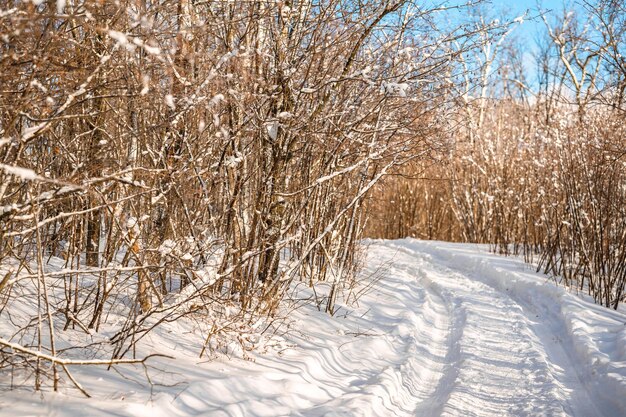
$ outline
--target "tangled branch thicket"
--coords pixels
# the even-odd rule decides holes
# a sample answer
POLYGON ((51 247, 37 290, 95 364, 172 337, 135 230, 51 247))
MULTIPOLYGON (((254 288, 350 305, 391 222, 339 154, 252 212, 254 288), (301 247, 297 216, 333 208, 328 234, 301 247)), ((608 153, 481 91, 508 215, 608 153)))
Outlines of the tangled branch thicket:
POLYGON ((428 10, 406 1, 360 1, 210 2, 125 0, 113 2, 90 0, 74 2, 0 2, 0 317, 2 321, 1 368, 31 370, 38 389, 50 371, 56 389, 59 378, 56 367, 70 350, 80 363, 81 350, 59 334, 85 333, 85 349, 93 355, 95 341, 114 360, 133 352, 138 341, 158 326, 192 313, 207 323, 207 342, 233 310, 244 319, 251 313, 275 314, 293 280, 331 285, 325 308, 332 313, 338 292, 352 283, 358 263, 358 246, 366 221, 363 198, 385 176, 410 161, 432 157, 440 148, 455 94, 448 76, 458 55, 472 47, 471 34, 454 27, 437 31, 435 16, 446 8, 428 10), (464 39, 463 51, 450 48, 450 39, 464 39))
POLYGON ((457 116, 464 121, 455 146, 441 165, 414 164, 376 193, 371 204, 373 210, 391 222, 370 222, 369 235, 391 238, 403 236, 471 242, 488 243, 499 253, 523 254, 528 262, 537 262, 539 270, 554 276, 566 286, 588 292, 599 304, 615 308, 626 299, 626 111, 624 94, 626 87, 626 8, 620 1, 580 2, 576 13, 565 10, 561 17, 545 18, 545 39, 536 57, 539 76, 535 89, 524 78, 523 48, 513 43, 495 43, 492 49, 482 48, 471 62, 477 68, 460 83, 463 93, 459 97, 463 108, 457 116), (494 62, 499 63, 497 73, 490 68, 494 62))

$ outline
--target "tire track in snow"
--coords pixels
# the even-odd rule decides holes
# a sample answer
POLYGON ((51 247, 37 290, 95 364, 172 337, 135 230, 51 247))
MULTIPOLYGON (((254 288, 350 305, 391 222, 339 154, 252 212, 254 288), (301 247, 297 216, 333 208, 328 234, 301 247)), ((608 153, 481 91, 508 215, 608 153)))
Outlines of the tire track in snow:
MULTIPOLYGON (((506 291, 501 291, 476 278, 469 272, 437 264, 450 264, 442 259, 432 257, 406 245, 387 243, 388 247, 413 255, 421 271, 422 280, 435 281, 449 293, 459 309, 464 312, 466 319, 461 340, 461 356, 457 364, 458 377, 448 389, 446 403, 441 409, 429 408, 430 414, 426 413, 420 415, 452 415, 475 416, 506 415, 523 416, 546 415, 562 415, 586 417, 619 415, 607 405, 598 406, 596 392, 576 373, 576 367, 563 344, 564 335, 555 315, 547 305, 537 309, 535 304, 506 291)), ((435 397, 430 403, 437 402, 435 397)))
POLYGON ((448 385, 448 398, 439 415, 490 416, 503 415, 525 416, 548 415, 553 416, 566 415, 558 382, 554 377, 546 359, 547 355, 533 336, 519 306, 510 300, 473 281, 462 275, 443 271, 439 276, 431 269, 427 272, 450 291, 459 309, 463 311, 464 319, 457 362, 453 366, 457 366, 457 377, 452 386, 448 385))
MULTIPOLYGON (((423 287, 403 264, 397 263, 389 268, 384 281, 380 283, 378 298, 381 302, 372 306, 371 316, 376 318, 377 327, 386 330, 380 337, 363 340, 355 351, 355 355, 361 355, 357 350, 373 351, 367 345, 380 346, 379 353, 385 356, 385 360, 381 362, 382 368, 375 369, 377 358, 371 356, 364 366, 370 370, 351 381, 344 394, 325 403, 299 411, 296 415, 309 416, 355 416, 378 415, 413 416, 419 404, 431 398, 440 387, 449 359, 451 324, 449 307, 435 286, 423 287), (381 351, 385 346, 387 351, 381 351)), ((351 356, 350 351, 343 351, 344 355, 351 356)), ((389 252, 380 255, 389 257, 389 252)), ((407 257, 407 264, 413 261, 407 257)))
MULTIPOLYGON (((434 348, 441 352, 445 352, 441 366, 436 370, 431 370, 430 374, 438 376, 428 387, 429 394, 421 396, 413 411, 413 415, 420 416, 437 416, 441 415, 443 407, 449 399, 451 392, 449 388, 454 385, 459 373, 458 365, 461 353, 461 346, 460 341, 462 337, 464 325, 466 319, 464 309, 458 306, 445 289, 425 276, 421 276, 409 265, 409 270, 418 282, 422 283, 431 296, 439 300, 438 305, 443 307, 438 310, 434 309, 430 310, 426 309, 422 310, 423 315, 435 314, 440 322, 447 322, 447 333, 445 339, 440 340, 442 347, 434 348)), ((408 265, 414 264, 415 260, 413 259, 408 265)), ((419 330, 429 331, 428 328, 419 330)))
MULTIPOLYGON (((453 381, 456 377, 456 370, 449 365, 458 357, 458 341, 462 327, 458 327, 457 319, 453 316, 454 310, 436 283, 430 282, 429 285, 424 285, 426 301, 420 310, 415 310, 413 314, 421 313, 415 321, 415 333, 419 346, 419 350, 415 352, 419 358, 412 358, 412 372, 416 375, 414 379, 418 385, 412 412, 413 416, 420 410, 425 410, 440 405, 437 401, 431 401, 435 398, 440 398, 440 393, 444 391, 447 381, 453 381), (425 360, 420 358, 430 358, 425 360)), ((405 264, 398 262, 395 268, 406 273, 418 282, 415 272, 405 264)), ((431 413, 426 415, 436 415, 431 413)))
MULTIPOLYGON (((547 362, 552 369, 554 375, 562 387, 565 398, 563 402, 567 404, 568 415, 583 417, 603 416, 608 417, 623 415, 622 411, 626 401, 620 393, 624 390, 614 386, 618 381, 608 378, 592 369, 590 374, 576 352, 576 348, 585 348, 585 346, 578 346, 566 329, 568 324, 561 310, 563 300, 554 297, 545 292, 538 285, 529 285, 515 273, 500 269, 497 264, 506 264, 509 260, 491 255, 487 256, 497 259, 494 264, 476 254, 477 259, 468 258, 466 254, 456 254, 450 248, 443 252, 438 248, 427 245, 422 248, 418 247, 414 248, 432 261, 436 260, 447 265, 447 269, 455 272, 508 298, 519 306, 527 320, 529 328, 546 353, 547 362), (505 284, 500 275, 508 274, 512 282, 505 284), (521 285, 515 283, 519 278, 521 285)), ((556 290, 552 283, 547 283, 550 289, 556 290)))

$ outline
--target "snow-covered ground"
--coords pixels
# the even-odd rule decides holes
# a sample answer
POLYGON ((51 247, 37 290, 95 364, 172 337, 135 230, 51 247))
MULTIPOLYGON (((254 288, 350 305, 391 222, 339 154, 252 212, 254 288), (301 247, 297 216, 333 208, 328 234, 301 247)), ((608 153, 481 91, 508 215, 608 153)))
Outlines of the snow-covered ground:
POLYGON ((83 399, 77 391, 43 395, 20 390, 0 393, 0 416, 141 416, 160 417, 193 416, 504 416, 626 416, 626 314, 602 308, 555 285, 544 276, 536 274, 520 260, 489 254, 483 246, 409 240, 369 242, 368 266, 363 272, 364 281, 373 285, 354 305, 342 306, 331 320, 311 303, 289 315, 290 330, 265 353, 253 352, 245 357, 207 361, 197 359, 202 340, 190 336, 182 324, 151 336, 152 350, 175 356, 177 360, 155 359, 149 372, 155 385, 146 384, 142 368, 122 367, 118 373, 99 368, 75 370, 75 375, 95 398, 83 399))

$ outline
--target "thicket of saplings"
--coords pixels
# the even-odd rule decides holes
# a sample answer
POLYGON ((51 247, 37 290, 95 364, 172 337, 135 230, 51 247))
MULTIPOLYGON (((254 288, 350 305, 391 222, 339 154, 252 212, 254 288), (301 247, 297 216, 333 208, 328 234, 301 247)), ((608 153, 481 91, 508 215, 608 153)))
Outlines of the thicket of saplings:
MULTIPOLYGON (((11 374, 11 386, 34 382, 36 390, 69 381, 87 394, 70 372, 70 364, 112 365, 133 362, 137 345, 153 329, 184 316, 194 316, 199 327, 198 354, 207 353, 218 334, 232 330, 240 333, 257 324, 255 317, 280 315, 282 302, 295 280, 308 285, 327 283, 319 306, 332 314, 339 293, 352 287, 365 220, 364 196, 380 179, 401 165, 429 154, 437 144, 451 92, 446 74, 455 57, 444 43, 453 37, 434 29, 435 10, 419 9, 405 1, 235 2, 145 1, 3 2, 0 17, 0 295, 0 372, 11 374)), ((453 27, 451 32, 469 48, 471 38, 453 27)))
POLYGON ((444 165, 418 163, 404 170, 403 175, 387 181, 370 203, 371 211, 391 221, 370 223, 368 235, 391 238, 409 236, 430 239, 490 243, 497 252, 523 254, 528 262, 537 262, 538 269, 552 275, 566 286, 588 292, 598 304, 615 308, 626 299, 626 105, 624 99, 626 87, 626 65, 622 57, 626 50, 626 7, 618 2, 598 2, 594 7, 582 2, 588 15, 584 16, 567 13, 555 23, 546 21, 547 36, 537 63, 542 70, 540 90, 529 96, 527 87, 517 78, 511 82, 511 74, 516 73, 515 62, 503 49, 500 77, 492 80, 492 94, 476 94, 474 99, 463 102, 468 123, 464 135, 447 157, 444 165), (475 115, 485 113, 483 121, 475 115))

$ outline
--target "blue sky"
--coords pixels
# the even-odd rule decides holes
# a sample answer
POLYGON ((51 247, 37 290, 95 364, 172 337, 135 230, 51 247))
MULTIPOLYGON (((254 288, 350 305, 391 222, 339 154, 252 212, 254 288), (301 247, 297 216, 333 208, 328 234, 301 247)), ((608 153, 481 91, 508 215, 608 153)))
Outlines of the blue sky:
MULTIPOLYGON (((500 13, 511 17, 515 17, 524 14, 528 9, 529 13, 529 17, 534 17, 538 16, 540 10, 546 11, 551 10, 558 12, 562 10, 564 2, 561 0, 542 0, 539 2, 536 0, 489 0, 494 13, 500 13)), ((516 30, 516 35, 523 38, 528 41, 534 42, 537 33, 542 31, 544 25, 540 17, 533 20, 526 20, 523 25, 516 30)), ((571 1, 566 0, 565 4, 571 4, 571 1)))
MULTIPOLYGON (((549 23, 553 23, 559 18, 563 18, 563 10, 582 10, 581 6, 575 4, 577 0, 484 0, 478 7, 477 12, 481 13, 487 21, 497 19, 501 22, 511 22, 516 18, 528 12, 526 17, 521 25, 516 24, 513 31, 507 38, 519 46, 526 75, 526 82, 532 88, 537 87, 537 65, 535 59, 536 54, 539 48, 538 42, 545 43, 546 29, 541 14, 545 13, 549 23)), ((463 8, 457 11, 451 11, 447 16, 448 22, 454 27, 461 21, 465 21, 468 17, 470 21, 474 18, 468 15, 468 9, 463 8)), ((467 0, 447 0, 446 4, 453 4, 462 5, 467 4, 467 0)), ((439 5, 446 0, 424 0, 433 4, 439 5)))
MULTIPOLYGON (((485 0, 480 9, 487 15, 493 18, 512 20, 528 11, 528 16, 522 25, 515 29, 515 37, 520 38, 530 47, 533 46, 538 35, 544 32, 544 24, 541 18, 539 17, 540 11, 553 11, 559 16, 564 8, 570 9, 573 7, 575 0, 485 0)), ((466 0, 454 0, 450 3, 459 4, 463 4, 466 0)), ((441 1, 434 0, 435 3, 440 5, 441 1)), ((549 21, 553 19, 548 17, 549 21)))
POLYGON ((550 23, 554 18, 554 15, 561 16, 564 8, 569 10, 575 7, 575 0, 489 0, 490 7, 495 16, 504 16, 511 18, 522 15, 528 10, 528 17, 523 24, 517 27, 513 33, 512 36, 518 39, 524 47, 524 61, 529 82, 533 86, 536 81, 535 77, 536 65, 534 58, 534 53, 537 49, 537 39, 545 34, 545 24, 539 15, 541 11, 548 13, 547 19, 550 23))

